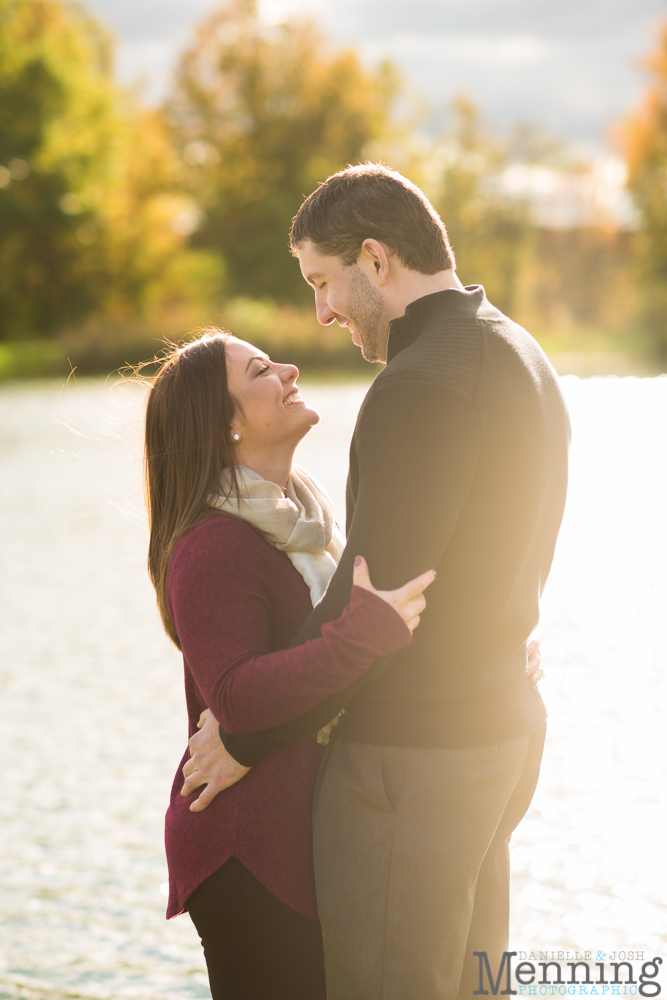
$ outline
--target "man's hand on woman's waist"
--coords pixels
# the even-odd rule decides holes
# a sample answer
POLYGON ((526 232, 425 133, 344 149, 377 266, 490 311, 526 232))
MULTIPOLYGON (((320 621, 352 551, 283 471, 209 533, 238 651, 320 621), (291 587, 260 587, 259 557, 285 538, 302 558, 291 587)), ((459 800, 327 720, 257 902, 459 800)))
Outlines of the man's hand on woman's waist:
POLYGON ((246 775, 250 769, 238 763, 226 750, 220 739, 218 722, 208 708, 201 714, 198 724, 199 731, 189 739, 190 758, 183 767, 184 784, 180 794, 185 798, 203 785, 207 786, 190 806, 190 811, 195 812, 203 811, 211 803, 218 793, 233 785, 246 775))

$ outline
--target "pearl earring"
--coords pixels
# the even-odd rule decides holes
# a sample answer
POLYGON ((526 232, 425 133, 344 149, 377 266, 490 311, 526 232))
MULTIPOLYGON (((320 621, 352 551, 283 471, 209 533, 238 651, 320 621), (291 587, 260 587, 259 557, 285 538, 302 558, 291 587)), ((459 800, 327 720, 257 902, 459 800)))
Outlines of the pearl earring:
POLYGON ((237 443, 241 440, 241 436, 239 433, 236 433, 232 434, 232 440, 236 443, 237 443))

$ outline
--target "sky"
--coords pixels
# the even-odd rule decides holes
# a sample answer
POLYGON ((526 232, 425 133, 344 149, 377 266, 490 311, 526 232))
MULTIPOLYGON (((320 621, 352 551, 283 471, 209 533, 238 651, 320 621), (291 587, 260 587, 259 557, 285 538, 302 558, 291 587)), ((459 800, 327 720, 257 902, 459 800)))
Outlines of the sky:
MULTIPOLYGON (((503 130, 520 121, 535 122, 548 132, 585 145, 601 147, 609 144, 614 125, 636 105, 648 81, 640 60, 656 46, 658 26, 667 19, 667 0, 458 0, 295 0, 259 0, 263 17, 276 23, 297 12, 315 20, 333 44, 353 44, 370 66, 388 56, 401 68, 409 84, 427 99, 437 119, 442 117, 455 94, 465 94, 478 104, 494 127, 503 130)), ((189 43, 195 24, 217 5, 215 0, 89 0, 88 6, 110 26, 118 42, 118 72, 124 82, 145 81, 145 96, 155 102, 168 90, 170 72, 181 50, 189 43)))

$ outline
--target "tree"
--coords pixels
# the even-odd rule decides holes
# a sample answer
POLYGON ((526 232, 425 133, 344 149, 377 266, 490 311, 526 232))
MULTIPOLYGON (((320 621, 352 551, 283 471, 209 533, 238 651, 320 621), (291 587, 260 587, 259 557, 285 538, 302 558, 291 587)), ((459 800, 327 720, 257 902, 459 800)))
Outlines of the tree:
MULTIPOLYGON (((78 6, 64 0, 0 0, 0 340, 49 335, 103 312, 122 316, 143 314, 179 286, 175 270, 197 270, 184 247, 183 215, 193 211, 191 200, 179 188, 179 166, 158 113, 144 111, 113 82, 111 41, 101 26, 78 6)), ((200 272, 210 266, 201 261, 200 272)))
POLYGON ((644 320, 661 361, 667 361, 667 22, 663 27, 657 51, 645 62, 652 75, 652 81, 641 105, 627 123, 625 128, 626 152, 630 187, 641 215, 640 258, 644 289, 644 320))
MULTIPOLYGON (((532 230, 529 208, 526 202, 507 196, 498 183, 503 170, 511 161, 514 151, 511 143, 504 143, 486 131, 479 111, 467 98, 459 97, 453 104, 453 129, 440 139, 445 162, 440 181, 440 189, 433 200, 447 227, 462 281, 483 283, 490 300, 506 313, 514 313, 520 279, 529 249, 532 230)), ((528 151, 521 150, 522 160, 528 151)))
POLYGON ((387 63, 377 73, 364 70, 353 50, 329 51, 311 23, 295 19, 271 29, 260 22, 255 0, 229 0, 197 30, 194 45, 183 55, 167 112, 188 173, 189 187, 205 213, 205 221, 192 239, 196 246, 214 247, 225 259, 231 292, 243 294, 272 296, 279 300, 302 300, 305 288, 297 268, 286 247, 291 220, 304 197, 333 171, 363 158, 366 147, 386 134, 390 125, 390 111, 396 91, 396 75, 387 63))

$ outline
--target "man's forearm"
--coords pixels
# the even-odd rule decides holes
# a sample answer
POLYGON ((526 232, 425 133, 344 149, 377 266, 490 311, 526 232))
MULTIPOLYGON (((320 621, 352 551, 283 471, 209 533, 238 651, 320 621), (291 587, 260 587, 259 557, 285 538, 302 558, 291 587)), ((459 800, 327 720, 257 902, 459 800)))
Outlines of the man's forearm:
POLYGON ((228 753, 240 764, 247 767, 251 767, 258 763, 269 750, 280 747, 285 745, 271 736, 260 733, 235 735, 228 733, 221 724, 219 730, 220 738, 228 753))
POLYGON ((220 737, 228 752, 239 763, 245 766, 254 766, 269 750, 279 748, 302 740, 315 734, 333 720, 355 696, 361 688, 384 672, 393 657, 391 655, 377 659, 368 671, 357 679, 343 691, 337 692, 307 712, 281 725, 259 733, 239 735, 228 734, 220 725, 220 737))

